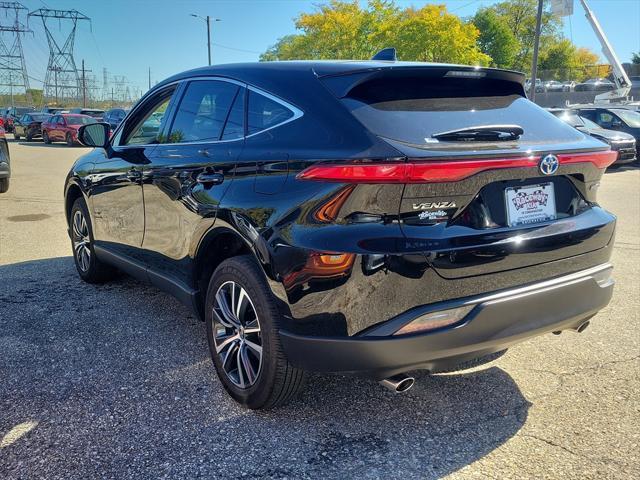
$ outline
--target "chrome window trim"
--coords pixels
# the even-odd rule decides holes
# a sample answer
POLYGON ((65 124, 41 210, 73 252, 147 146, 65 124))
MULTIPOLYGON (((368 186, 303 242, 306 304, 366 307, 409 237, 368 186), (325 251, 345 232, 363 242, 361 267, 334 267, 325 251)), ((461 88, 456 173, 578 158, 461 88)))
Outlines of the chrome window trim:
MULTIPOLYGON (((282 105, 293 113, 292 117, 284 121, 270 127, 251 134, 234 139, 222 140, 211 140, 176 143, 163 143, 111 146, 114 148, 139 148, 155 146, 169 146, 190 145, 213 144, 234 142, 253 137, 301 118, 305 114, 302 110, 290 103, 264 90, 247 83, 226 77, 218 76, 200 77, 188 78, 175 81, 162 86, 161 88, 165 88, 175 84, 188 83, 194 81, 209 81, 213 80, 226 82, 234 84, 264 96, 282 105)), ((124 119, 114 132, 113 136, 115 137, 119 129, 124 127, 124 119)), ((132 109, 126 116, 125 119, 136 110, 132 109)))

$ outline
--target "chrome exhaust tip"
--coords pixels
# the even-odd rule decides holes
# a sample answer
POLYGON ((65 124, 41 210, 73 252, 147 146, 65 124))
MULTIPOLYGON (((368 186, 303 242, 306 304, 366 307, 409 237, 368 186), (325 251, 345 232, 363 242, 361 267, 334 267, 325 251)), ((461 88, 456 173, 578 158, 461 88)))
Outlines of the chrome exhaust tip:
POLYGON ((399 374, 394 376, 390 377, 379 382, 383 386, 388 389, 396 393, 402 393, 406 392, 412 388, 415 382, 415 378, 408 376, 404 374, 399 374))
POLYGON ((576 329, 577 333, 581 333, 590 325, 590 321, 586 321, 583 323, 576 329))

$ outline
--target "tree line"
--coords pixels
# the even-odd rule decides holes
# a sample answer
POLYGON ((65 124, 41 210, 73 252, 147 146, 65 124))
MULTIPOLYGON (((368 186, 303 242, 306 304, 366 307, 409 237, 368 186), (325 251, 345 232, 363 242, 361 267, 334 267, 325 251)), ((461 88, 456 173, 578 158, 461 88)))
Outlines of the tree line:
MULTIPOLYGON (((379 50, 391 46, 396 47, 399 60, 469 64, 505 68, 529 72, 531 67, 536 20, 537 0, 507 0, 479 9, 473 17, 463 19, 448 11, 446 6, 429 4, 419 8, 411 7, 401 8, 392 0, 370 0, 363 6, 357 1, 331 0, 310 13, 303 13, 294 19, 298 33, 283 37, 260 56, 260 61, 303 59, 368 59, 379 50)), ((588 74, 584 67, 597 64, 600 56, 588 49, 576 46, 562 35, 561 20, 553 16, 546 5, 542 20, 540 44, 539 69, 549 71, 548 78, 558 78, 572 74, 572 79, 579 80, 588 74)))

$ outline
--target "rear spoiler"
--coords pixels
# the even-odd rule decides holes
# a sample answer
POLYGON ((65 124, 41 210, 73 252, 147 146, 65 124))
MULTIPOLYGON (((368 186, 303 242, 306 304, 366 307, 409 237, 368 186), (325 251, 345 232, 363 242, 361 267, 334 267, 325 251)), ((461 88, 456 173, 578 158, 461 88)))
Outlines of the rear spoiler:
POLYGON ((431 79, 438 78, 454 78, 483 81, 500 81, 510 85, 508 89, 510 94, 516 94, 525 97, 524 83, 525 77, 523 73, 513 71, 466 66, 431 64, 419 65, 392 65, 381 67, 377 64, 369 68, 343 73, 323 75, 319 71, 315 73, 325 86, 338 98, 347 97, 350 92, 360 85, 375 80, 414 77, 422 77, 431 79))

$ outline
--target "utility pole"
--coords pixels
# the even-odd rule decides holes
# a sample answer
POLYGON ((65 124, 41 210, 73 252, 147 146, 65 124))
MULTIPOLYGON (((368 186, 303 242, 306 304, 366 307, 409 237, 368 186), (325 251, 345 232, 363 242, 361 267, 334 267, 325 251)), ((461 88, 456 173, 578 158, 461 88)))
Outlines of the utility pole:
POLYGON ((41 18, 49 47, 49 57, 43 90, 44 98, 50 97, 52 92, 51 80, 57 66, 58 88, 63 96, 79 99, 82 86, 74 56, 74 44, 78 21, 92 21, 89 17, 75 10, 61 10, 45 8, 41 8, 28 14, 28 18, 35 17, 41 18), (70 27, 61 38, 55 38, 51 23, 56 20, 59 27, 64 24, 70 27))
POLYGON ((114 103, 114 90, 112 86, 111 91, 111 106, 113 109, 114 103))
POLYGON ((193 17, 198 18, 206 22, 207 30, 207 36, 208 58, 208 63, 209 67, 212 63, 211 62, 211 22, 217 22, 222 20, 218 18, 212 18, 208 15, 205 17, 195 14, 189 14, 193 17))
POLYGON ((538 59, 539 45, 541 29, 541 25, 543 10, 543 0, 538 0, 538 5, 536 23, 533 58, 532 62, 531 81, 530 91, 529 98, 532 102, 535 101, 536 87, 537 69, 538 59))
POLYGON ((54 72, 54 76, 55 96, 55 102, 56 106, 59 106, 58 89, 58 72, 62 70, 60 66, 55 66, 50 69, 54 72))
POLYGON ((206 16, 207 30, 207 36, 208 56, 208 65, 211 66, 211 43, 210 22, 210 16, 208 15, 206 16))
POLYGON ((0 6, 0 14, 4 14, 0 23, 0 96, 9 93, 11 100, 11 105, 14 106, 14 93, 20 93, 24 90, 26 103, 31 103, 30 89, 21 38, 25 33, 34 33, 19 20, 29 10, 18 2, 1 1, 0 6))
POLYGON ((148 88, 150 91, 151 87, 151 70, 149 66, 148 71, 148 88))
POLYGON ((84 59, 82 59, 82 84, 83 104, 83 108, 86 108, 86 90, 85 71, 85 66, 84 59))

